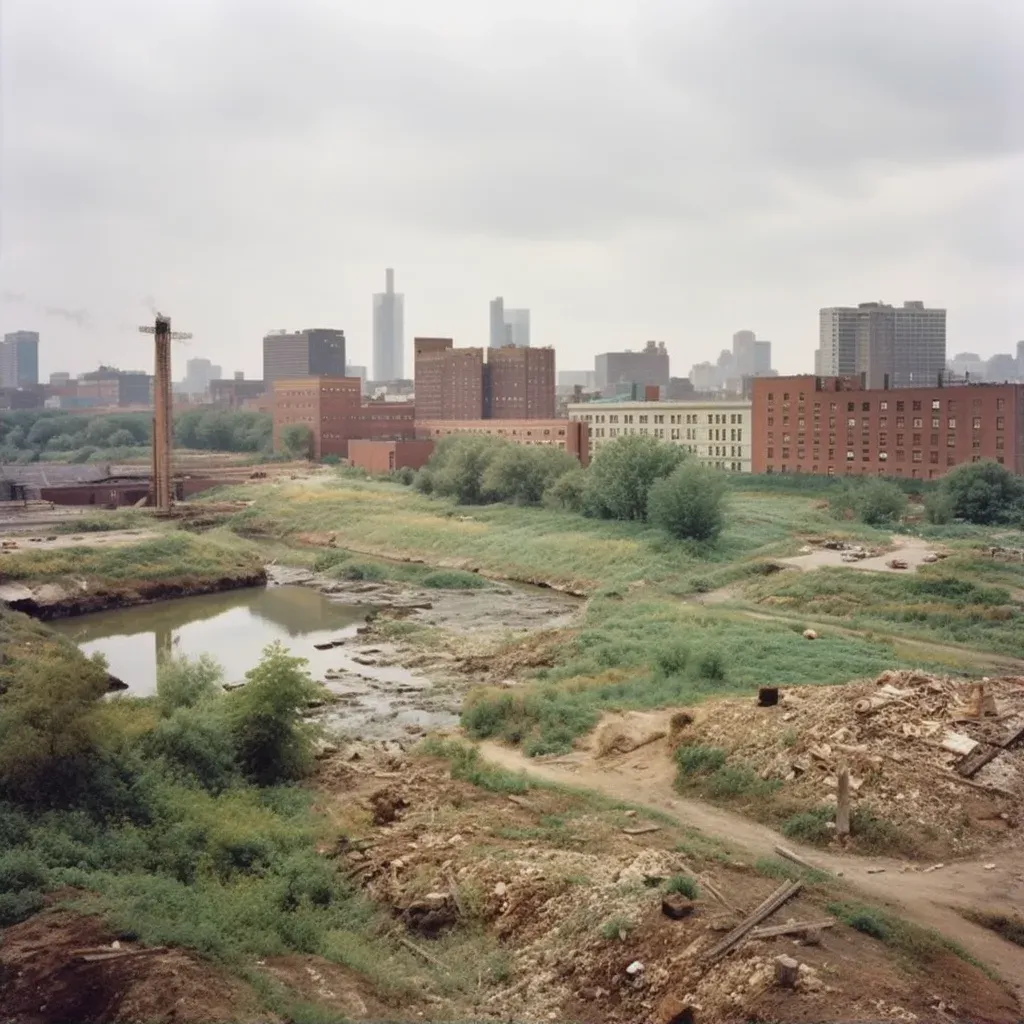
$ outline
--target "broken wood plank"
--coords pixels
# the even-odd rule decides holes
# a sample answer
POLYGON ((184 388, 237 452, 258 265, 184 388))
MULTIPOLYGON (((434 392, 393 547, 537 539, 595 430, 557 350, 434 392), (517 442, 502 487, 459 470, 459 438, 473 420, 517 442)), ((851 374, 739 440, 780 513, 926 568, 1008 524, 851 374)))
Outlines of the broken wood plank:
POLYGON ((947 778, 957 783, 971 788, 980 792, 986 793, 991 796, 998 796, 1016 801, 1021 798, 1020 794, 1016 794, 1008 790, 992 785, 976 782, 970 779, 958 777, 957 775, 951 775, 947 778))
POLYGON ((428 952, 424 950, 416 944, 404 937, 399 936, 398 940, 400 944, 419 956, 432 965, 447 973, 448 969, 441 961, 428 952))
POLYGON ((956 773, 966 779, 971 778, 984 766, 1004 752, 1003 747, 999 746, 978 745, 975 749, 959 762, 955 766, 956 773))
POLYGON ((1003 740, 999 741, 999 745, 1005 750, 1017 744, 1024 736, 1024 724, 1006 736, 1003 740))
POLYGON ((81 962, 102 962, 126 958, 156 955, 168 953, 168 947, 145 947, 147 948, 117 950, 105 949, 76 952, 71 955, 71 959, 81 962))
POLYGON ((962 755, 969 755, 979 746, 978 742, 969 736, 948 729, 940 741, 941 748, 962 755))
POLYGON ((661 830, 662 826, 654 824, 648 824, 640 826, 623 828, 622 831, 624 834, 632 836, 645 834, 661 830))
POLYGON ((848 766, 843 761, 838 775, 836 825, 836 832, 838 836, 847 836, 850 831, 850 778, 848 766))
POLYGON ((509 802, 526 809, 532 809, 530 802, 522 797, 514 795, 509 795, 507 798, 509 802))
POLYGON ((781 846, 775 846, 774 851, 781 856, 786 859, 809 871, 818 872, 821 870, 792 851, 785 847, 781 846))
POLYGON ((775 912, 802 888, 802 881, 785 882, 760 905, 721 940, 709 949, 705 955, 706 960, 717 960, 745 939, 751 930, 775 912))
POLYGON ((750 939, 760 939, 790 935, 797 935, 815 930, 822 930, 834 927, 837 922, 833 919, 808 922, 793 922, 786 924, 753 929, 749 934, 750 939))
POLYGON ((706 876, 702 875, 695 875, 702 886, 726 909, 732 913, 736 913, 736 909, 732 906, 706 876))

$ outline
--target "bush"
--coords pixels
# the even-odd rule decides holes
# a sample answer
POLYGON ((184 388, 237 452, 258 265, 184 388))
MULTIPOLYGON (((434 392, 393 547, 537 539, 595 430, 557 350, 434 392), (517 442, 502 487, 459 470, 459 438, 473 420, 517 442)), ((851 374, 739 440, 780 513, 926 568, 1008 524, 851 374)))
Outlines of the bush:
POLYGON ((620 914, 616 914, 604 921, 599 930, 601 937, 607 941, 618 940, 624 939, 634 928, 633 922, 627 917, 620 914))
POLYGON ((208 654, 203 654, 194 659, 182 656, 167 659, 158 666, 157 677, 157 698, 162 714, 169 715, 181 708, 191 708, 222 693, 223 671, 219 664, 208 654))
POLYGON ((718 649, 706 649, 698 653, 694 663, 696 674, 700 678, 712 681, 723 681, 726 677, 725 659, 718 649))
POLYGON ((293 423, 282 427, 280 434, 280 442, 283 452, 292 459, 308 459, 312 456, 313 446, 313 434, 309 427, 304 424, 293 423))
POLYGON ((951 523, 954 517, 954 503, 951 495, 945 491, 940 489, 926 496, 924 503, 924 513, 926 521, 934 525, 945 525, 951 523))
POLYGON ((578 466, 564 473, 548 486, 543 495, 543 503, 549 507, 577 513, 583 511, 584 495, 587 478, 586 470, 578 466))
POLYGON ((828 842, 835 831, 827 826, 835 821, 835 808, 824 806, 793 815, 782 826, 781 831, 785 836, 814 844, 823 844, 828 842))
POLYGON ((696 745, 687 745, 676 748, 675 758, 680 774, 691 775, 706 775, 716 771, 724 766, 726 762, 726 752, 721 748, 696 745))
POLYGON ((957 467, 945 476, 940 483, 940 493, 944 495, 952 509, 953 515, 968 522, 979 524, 987 524, 1010 521, 1019 516, 1024 495, 1024 483, 1004 466, 994 462, 981 462, 957 467))
POLYGON ((491 461, 510 444, 492 436, 480 435, 476 436, 455 436, 442 439, 436 446, 427 465, 420 471, 423 476, 423 484, 417 477, 417 486, 426 492, 454 498, 460 504, 481 504, 493 499, 487 495, 483 483, 484 475, 491 461))
POLYGON ((690 653, 689 648, 684 642, 677 640, 667 644, 658 651, 655 657, 655 664, 658 672, 667 677, 681 674, 686 667, 690 653))
POLYGON ((380 565, 373 563, 350 562, 342 565, 334 575, 340 579, 348 581, 380 581, 386 579, 386 572, 380 565))
POLYGON ((348 552, 340 550, 329 550, 317 556, 312 563, 312 568, 314 572, 321 573, 325 573, 348 560, 350 556, 348 552))
POLYGON ((394 472, 393 479, 397 482, 405 486, 412 485, 416 477, 416 470, 409 466, 404 466, 394 472))
POLYGON ((666 892, 673 893, 679 893, 692 900, 698 899, 700 894, 699 888, 695 880, 689 876, 681 875, 674 875, 668 881, 665 886, 666 892))
POLYGON ((686 462, 676 468, 669 476, 656 480, 651 487, 648 496, 648 515, 652 523, 677 539, 687 539, 699 541, 710 541, 716 538, 724 525, 724 512, 727 484, 723 474, 693 462, 686 462))
POLYGON ((197 708, 182 706, 160 721, 144 740, 143 749, 148 756, 163 759, 173 772, 180 772, 194 779, 212 793, 220 793, 239 779, 234 746, 225 740, 225 736, 230 734, 226 728, 226 717, 222 710, 227 698, 222 697, 218 700, 222 707, 197 708))
POLYGON ((495 499, 521 505, 532 505, 539 504, 547 488, 578 464, 572 456, 560 449, 543 446, 525 446, 508 444, 503 446, 492 457, 482 475, 481 488, 483 493, 495 499))
POLYGON ((777 780, 762 780, 753 769, 746 765, 725 765, 711 775, 707 783, 707 790, 710 796, 718 798, 741 796, 766 796, 776 790, 780 784, 777 780))
POLYGON ((99 449, 93 446, 83 446, 77 450, 74 454, 69 457, 68 462, 74 464, 82 464, 87 462, 99 449))
POLYGON ((305 669, 306 660, 289 655, 282 644, 276 642, 265 649, 260 663, 246 674, 246 685, 230 694, 230 714, 239 763, 246 776, 260 786, 300 778, 311 769, 313 761, 313 745, 316 729, 303 721, 303 715, 309 703, 323 692, 305 669))
POLYGON ((854 517, 868 525, 877 526, 899 522, 906 513, 907 499, 902 489, 892 481, 875 478, 858 481, 844 481, 842 485, 829 499, 829 510, 834 518, 843 519, 854 517))
POLYGON ((583 513, 598 518, 645 521, 648 517, 648 494, 655 481, 672 473, 686 457, 684 450, 678 446, 664 443, 648 436, 631 435, 617 438, 602 447, 588 470, 583 502, 583 513))
POLYGON ((424 587, 439 589, 463 590, 482 589, 489 585, 485 579, 476 574, 457 570, 437 570, 426 575, 421 582, 424 587))

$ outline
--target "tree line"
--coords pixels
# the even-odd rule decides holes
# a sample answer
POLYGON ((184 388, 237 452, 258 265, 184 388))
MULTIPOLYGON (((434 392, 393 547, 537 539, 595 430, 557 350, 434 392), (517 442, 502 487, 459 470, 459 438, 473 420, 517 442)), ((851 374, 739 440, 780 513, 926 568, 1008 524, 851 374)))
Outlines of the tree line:
MULTIPOLYGON (((66 457, 67 461, 84 462, 97 455, 152 445, 152 418, 150 413, 121 413, 98 415, 83 415, 54 410, 25 410, 0 413, 0 463, 33 462, 45 457, 66 457)), ((197 410, 179 414, 174 420, 174 438, 176 446, 190 449, 271 454, 272 450, 272 419, 269 414, 245 410, 197 410)))

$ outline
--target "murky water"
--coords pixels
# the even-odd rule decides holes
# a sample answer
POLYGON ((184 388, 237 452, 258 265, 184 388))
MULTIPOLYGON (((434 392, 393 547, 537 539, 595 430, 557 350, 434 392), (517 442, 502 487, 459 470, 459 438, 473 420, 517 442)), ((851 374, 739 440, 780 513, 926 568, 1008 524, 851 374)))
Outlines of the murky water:
POLYGON ((195 657, 208 652, 223 666, 226 682, 241 682, 246 672, 257 664, 265 646, 279 640, 294 654, 306 658, 313 677, 321 681, 329 670, 337 670, 346 660, 339 649, 319 651, 313 645, 353 635, 371 609, 332 602, 317 590, 296 585, 261 588, 250 588, 92 614, 51 623, 52 627, 76 642, 85 653, 101 652, 107 659, 110 672, 128 685, 130 694, 145 695, 155 691, 158 662, 173 654, 195 657))

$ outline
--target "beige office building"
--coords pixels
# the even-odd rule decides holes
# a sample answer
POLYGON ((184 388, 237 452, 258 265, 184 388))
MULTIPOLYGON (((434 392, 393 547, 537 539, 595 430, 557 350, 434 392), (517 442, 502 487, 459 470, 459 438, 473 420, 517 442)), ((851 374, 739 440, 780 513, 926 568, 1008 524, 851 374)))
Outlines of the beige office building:
POLYGON ((568 419, 586 422, 588 427, 591 460, 599 454, 603 445, 621 436, 644 435, 683 447, 703 463, 713 468, 734 472, 751 472, 751 402, 738 399, 695 402, 598 401, 568 404, 568 419))

